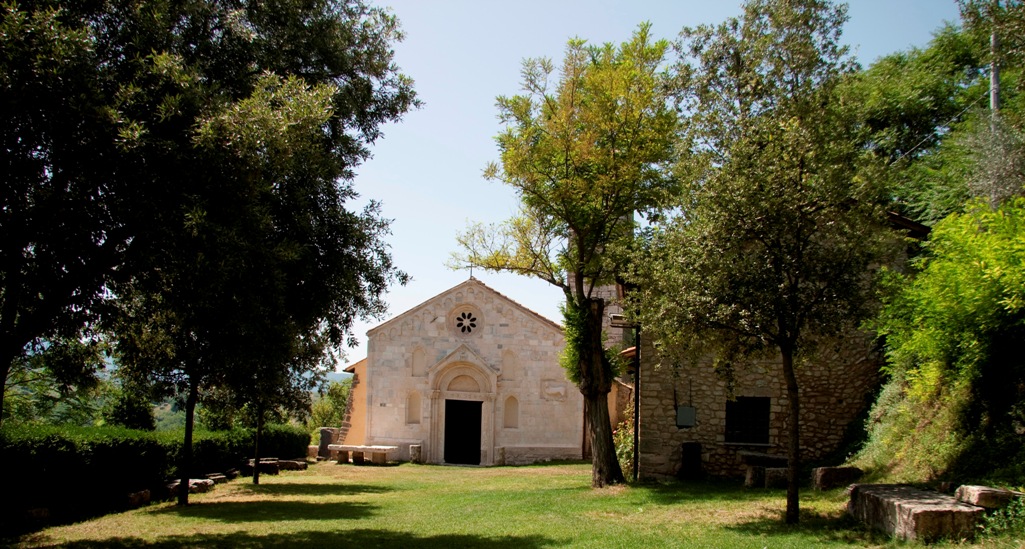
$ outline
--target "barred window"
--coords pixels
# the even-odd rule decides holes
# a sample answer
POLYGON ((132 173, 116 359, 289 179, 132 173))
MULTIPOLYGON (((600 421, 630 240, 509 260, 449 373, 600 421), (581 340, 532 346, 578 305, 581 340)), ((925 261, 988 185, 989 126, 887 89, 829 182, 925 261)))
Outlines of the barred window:
POLYGON ((770 397, 737 397, 735 401, 727 401, 726 408, 725 442, 730 443, 769 444, 770 397))

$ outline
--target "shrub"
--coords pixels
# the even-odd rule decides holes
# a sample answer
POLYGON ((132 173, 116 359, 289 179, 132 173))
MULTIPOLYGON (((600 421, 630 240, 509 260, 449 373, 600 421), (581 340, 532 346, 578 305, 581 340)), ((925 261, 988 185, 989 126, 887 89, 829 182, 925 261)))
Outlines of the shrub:
POLYGON ((915 277, 896 282, 893 297, 887 300, 877 328, 886 341, 888 383, 871 413, 869 443, 858 458, 862 463, 886 471, 890 481, 921 481, 936 477, 1021 482, 1022 466, 995 466, 1023 453, 1021 432, 1025 427, 1025 359, 1020 348, 1025 332, 1025 199, 1015 199, 995 210, 984 204, 972 205, 965 214, 952 215, 935 226, 915 277))
POLYGON ((616 427, 613 433, 613 438, 616 450, 616 454, 622 470, 625 472, 632 471, 633 447, 633 422, 632 418, 633 414, 632 410, 628 410, 625 418, 616 427))
POLYGON ((310 434, 303 427, 291 425, 268 425, 264 427, 260 442, 260 456, 277 457, 285 459, 296 458, 304 458, 307 454, 307 449, 311 442, 310 434))
MULTIPOLYGON (((183 438, 182 432, 151 432, 111 426, 91 427, 49 426, 25 424, 9 424, 0 429, 0 461, 17 474, 9 474, 4 488, 6 513, 0 514, 4 531, 15 525, 26 509, 47 508, 55 518, 79 518, 116 509, 124 505, 127 494, 145 489, 160 491, 166 480, 176 476, 183 438)), ((229 431, 196 431, 193 438, 193 463, 190 477, 239 467, 245 459, 253 455, 254 431, 250 429, 236 429, 229 431)), ((261 443, 263 455, 290 458, 305 456, 310 435, 301 427, 288 425, 270 425, 265 427, 261 443)))

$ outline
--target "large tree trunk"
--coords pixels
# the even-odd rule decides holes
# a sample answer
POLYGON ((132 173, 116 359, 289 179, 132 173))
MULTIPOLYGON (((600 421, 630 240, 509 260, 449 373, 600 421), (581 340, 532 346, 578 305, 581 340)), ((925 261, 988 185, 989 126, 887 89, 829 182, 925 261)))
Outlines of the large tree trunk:
POLYGON ((194 426, 194 414, 198 396, 198 379, 189 379, 189 390, 186 401, 185 434, 179 464, 180 483, 178 489, 178 505, 183 506, 188 505, 189 485, 192 467, 193 434, 194 426))
POLYGON ((585 410, 590 437, 592 456, 592 487, 601 487, 625 482, 615 449, 607 400, 612 384, 611 369, 606 357, 602 342, 602 316, 604 312, 604 302, 600 299, 586 299, 583 304, 583 310, 587 312, 587 320, 580 355, 580 377, 579 388, 585 400, 585 410))
POLYGON ((799 403, 798 386, 793 363, 793 348, 788 346, 781 348, 783 371, 787 390, 788 404, 789 440, 787 454, 788 459, 787 488, 787 496, 785 522, 789 524, 795 524, 799 522, 799 480, 798 475, 800 462, 799 425, 799 403))
POLYGON ((625 481, 616 453, 612 432, 606 395, 601 395, 594 398, 588 398, 585 407, 588 423, 592 452, 592 487, 596 488, 621 483, 625 481))

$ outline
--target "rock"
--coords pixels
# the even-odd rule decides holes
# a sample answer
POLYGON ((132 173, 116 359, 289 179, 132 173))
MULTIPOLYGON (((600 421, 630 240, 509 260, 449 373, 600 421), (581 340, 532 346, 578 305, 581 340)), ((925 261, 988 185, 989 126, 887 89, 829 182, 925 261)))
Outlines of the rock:
POLYGON ((237 469, 229 469, 223 473, 225 477, 229 480, 234 480, 234 479, 239 477, 240 473, 241 472, 237 469))
POLYGON ((25 511, 25 517, 30 520, 45 520, 49 519, 51 514, 49 508, 30 508, 25 511))
POLYGON ((787 482, 788 468, 765 468, 765 488, 773 489, 774 488, 787 488, 787 482))
MULTIPOLYGON (((209 479, 189 479, 189 493, 204 493, 212 489, 215 483, 209 479)), ((172 497, 176 495, 180 485, 180 480, 176 480, 167 485, 168 491, 172 497)))
POLYGON ((975 485, 964 485, 957 488, 954 498, 961 502, 991 510, 1002 509, 1008 505, 1015 499, 1025 495, 1021 493, 999 488, 995 488, 975 485))
MULTIPOLYGON (((280 470, 279 462, 276 458, 272 461, 265 461, 262 457, 259 464, 259 470, 261 474, 266 474, 275 475, 279 474, 280 470)), ((253 460, 249 460, 248 465, 250 476, 254 466, 253 460)))
POLYGON ((279 470, 288 470, 292 471, 301 470, 308 470, 308 463, 304 460, 278 460, 279 470))
MULTIPOLYGON (((410 462, 418 464, 423 462, 422 457, 422 445, 418 444, 414 444, 409 446, 410 456, 410 462)), ((503 454, 502 456, 504 461, 504 446, 503 449, 503 454)))
POLYGON ((761 488, 765 486, 765 466, 749 465, 746 472, 744 486, 747 488, 761 488))
POLYGON ((940 539, 959 540, 972 538, 985 512, 982 508, 957 501, 951 496, 935 492, 929 492, 905 485, 880 485, 858 484, 853 487, 848 505, 848 513, 873 528, 880 530, 900 539, 930 542, 940 539))
POLYGON ((338 429, 326 427, 322 427, 320 430, 320 439, 318 447, 318 456, 326 459, 330 457, 330 452, 328 448, 330 444, 334 443, 338 433, 338 429))
POLYGON ((134 492, 127 495, 127 504, 129 508, 137 508, 149 504, 151 500, 151 492, 148 490, 143 490, 138 492, 134 492))
POLYGON ((228 479, 225 475, 217 473, 213 473, 208 475, 207 473, 206 478, 214 481, 215 484, 221 484, 227 482, 228 479))
POLYGON ((307 449, 307 459, 317 459, 319 451, 319 445, 309 445, 307 449))
POLYGON ((812 474, 813 487, 818 490, 828 490, 849 485, 858 481, 863 476, 863 471, 855 467, 822 467, 813 469, 812 474))

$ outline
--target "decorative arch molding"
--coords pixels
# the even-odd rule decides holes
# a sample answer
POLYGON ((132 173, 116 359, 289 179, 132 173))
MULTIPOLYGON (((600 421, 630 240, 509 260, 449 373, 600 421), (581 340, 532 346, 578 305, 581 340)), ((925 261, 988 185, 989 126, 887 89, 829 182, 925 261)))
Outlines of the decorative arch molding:
POLYGON ((444 463, 445 434, 445 400, 478 401, 482 403, 481 418, 481 465, 491 465, 494 461, 495 400, 498 374, 494 369, 475 362, 459 360, 458 353, 452 353, 429 370, 430 404, 430 433, 429 460, 434 463, 444 463))
MULTIPOLYGON (((460 394, 469 393, 484 395, 489 394, 493 396, 497 385, 497 374, 476 364, 469 362, 454 361, 435 369, 431 372, 429 385, 433 391, 451 392, 460 394), (475 390, 471 389, 466 379, 459 379, 465 376, 478 384, 475 390)), ((466 400, 479 400, 482 398, 466 398, 466 400)))

